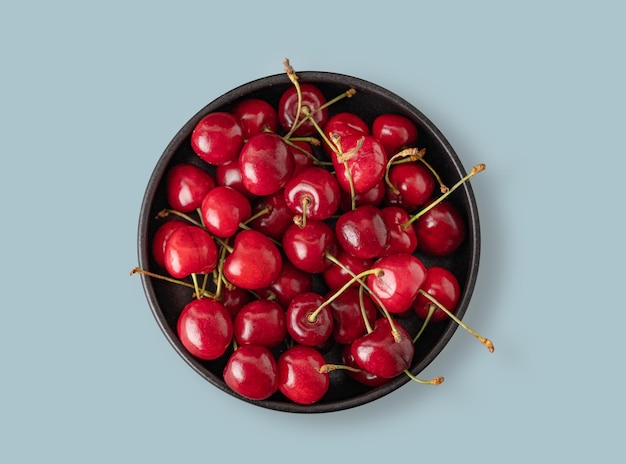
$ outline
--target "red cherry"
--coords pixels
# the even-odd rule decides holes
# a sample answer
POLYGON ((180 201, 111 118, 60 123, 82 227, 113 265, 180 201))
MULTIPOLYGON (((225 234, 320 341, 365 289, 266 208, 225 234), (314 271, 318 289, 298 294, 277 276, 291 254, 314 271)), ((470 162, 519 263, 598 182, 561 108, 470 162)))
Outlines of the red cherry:
MULTIPOLYGON (((353 275, 347 271, 351 271, 355 276, 371 268, 374 261, 373 259, 364 259, 355 257, 345 251, 340 249, 335 258, 341 265, 341 266, 334 262, 324 270, 322 276, 324 281, 330 290, 337 290, 345 285, 352 279, 353 275)), ((353 282, 351 286, 356 288, 360 285, 358 282, 353 282)))
POLYGON ((295 164, 293 156, 286 143, 281 137, 274 133, 264 133, 253 135, 244 145, 239 156, 239 166, 244 187, 253 194, 260 196, 270 195, 283 188, 293 172, 295 164))
POLYGON ((390 182, 393 187, 386 185, 386 201, 389 205, 401 207, 408 211, 412 211, 426 203, 433 193, 437 185, 436 179, 430 170, 422 162, 415 162, 413 163, 405 163, 393 165, 390 169, 388 177, 390 182))
MULTIPOLYGON (((379 206, 385 198, 386 192, 386 184, 384 180, 382 180, 369 190, 363 193, 355 194, 354 201, 355 207, 365 205, 379 206)), ((350 193, 342 189, 340 193, 340 208, 345 211, 352 209, 352 198, 350 193)))
POLYGON ((367 259, 379 257, 382 255, 388 244, 389 236, 389 232, 383 217, 378 208, 370 205, 364 205, 343 214, 337 219, 335 227, 335 233, 339 244, 343 250, 358 258, 367 259))
POLYGON ((263 233, 269 237, 276 240, 281 240, 287 228, 293 224, 293 213, 288 207, 285 200, 283 190, 279 190, 273 194, 259 198, 253 206, 253 216, 262 211, 267 209, 267 212, 257 217, 248 223, 248 226, 263 233))
POLYGON ((152 250, 152 255, 156 263, 161 267, 165 267, 164 257, 165 247, 167 241, 174 230, 181 227, 188 226, 188 223, 180 220, 173 219, 166 222, 159 226, 153 237, 151 248, 152 250))
POLYGON ((232 112, 238 119, 241 126, 244 138, 248 140, 251 136, 264 131, 276 132, 278 128, 278 118, 276 110, 271 104, 264 100, 255 98, 247 98, 234 106, 232 112))
POLYGON ((342 350, 342 363, 349 367, 358 369, 358 371, 350 370, 346 370, 349 377, 362 384, 372 387, 377 387, 389 382, 389 378, 379 377, 361 368, 356 362, 352 354, 350 345, 345 345, 342 350))
MULTIPOLYGON (((320 127, 324 126, 328 117, 328 110, 325 108, 317 111, 322 105, 326 103, 326 99, 322 92, 315 85, 307 83, 300 83, 301 97, 301 105, 311 113, 315 114, 311 117, 320 127)), ((298 95, 295 86, 291 86, 282 94, 278 104, 278 110, 279 123, 285 131, 290 131, 298 114, 298 95)), ((301 136, 311 135, 316 133, 316 127, 309 121, 305 121, 293 133, 294 135, 301 136)), ((304 115, 301 110, 299 120, 303 119, 304 115)))
POLYGON ((254 230, 243 230, 235 235, 233 250, 225 259, 223 269, 224 275, 233 285, 250 290, 261 289, 270 285, 277 277, 282 266, 282 257, 276 245, 266 235, 254 230))
MULTIPOLYGON (((348 135, 371 135, 367 124, 362 118, 355 114, 350 112, 340 112, 330 117, 324 126, 323 131, 332 143, 334 139, 339 140, 348 135)), ((336 148, 334 145, 332 148, 326 142, 323 146, 323 149, 327 156, 331 157, 336 148)))
POLYGON ((392 328, 388 318, 379 318, 376 322, 373 331, 355 340, 351 345, 351 353, 357 365, 374 375, 385 378, 391 378, 395 377, 410 367, 414 354, 414 347, 411 337, 401 323, 395 320, 394 324, 400 340, 394 338, 392 328))
POLYGON ((169 206, 173 209, 185 213, 191 212, 199 208, 205 195, 215 187, 215 181, 211 175, 206 171, 199 167, 188 163, 183 163, 171 167, 167 174, 166 181, 166 189, 169 206))
POLYGON ((208 192, 203 200, 201 206, 201 214, 206 228, 214 235, 221 238, 227 238, 233 236, 239 229, 239 224, 250 218, 252 209, 249 201, 243 194, 234 189, 229 187, 218 186, 208 192))
POLYGON ((191 137, 191 144, 192 148, 197 155, 206 162, 213 165, 221 165, 233 160, 238 156, 244 140, 242 129, 236 117, 230 113, 226 112, 214 112, 205 116, 198 122, 193 131, 191 137))
POLYGON ((299 295, 293 299, 288 308, 286 314, 287 330, 293 340, 297 343, 304 345, 316 347, 322 345, 329 339, 333 332, 333 320, 331 312, 328 306, 324 306, 320 311, 316 310, 324 303, 324 298, 317 293, 309 292, 299 295))
POLYGON ((332 263, 326 258, 327 253, 335 257, 338 248, 337 241, 335 234, 331 227, 325 222, 313 220, 309 220, 303 228, 296 224, 292 224, 285 232, 282 239, 283 251, 291 263, 299 269, 313 274, 322 272, 332 263))
POLYGON ((310 167, 303 170, 290 179, 285 186, 284 193, 286 203, 290 210, 296 214, 300 215, 305 214, 306 219, 324 220, 330 218, 337 210, 339 206, 340 196, 340 188, 334 176, 328 171, 320 167, 310 167))
MULTIPOLYGON (((460 299, 461 294, 460 285, 454 274, 449 270, 439 266, 432 266, 427 269, 426 278, 420 289, 433 297, 449 311, 454 312, 460 299)), ((413 307, 417 315, 423 320, 427 318, 432 302, 419 293, 415 301, 413 307)), ((448 319, 448 315, 443 311, 435 306, 430 318, 430 322, 437 322, 448 319)))
POLYGON ((448 200, 443 200, 416 220, 414 226, 418 242, 418 249, 428 254, 436 256, 446 256, 456 251, 464 240, 466 235, 466 228, 464 219, 457 207, 448 200))
POLYGON ((230 286, 228 287, 224 286, 221 290, 221 296, 220 301, 234 318, 243 306, 252 300, 252 295, 246 290, 238 287, 230 286))
POLYGON ((380 210, 381 214, 389 232, 389 236, 388 245, 383 253, 384 256, 398 253, 413 254, 417 247, 417 239, 415 231, 413 227, 402 227, 410 218, 409 214, 402 208, 394 206, 388 206, 380 210))
POLYGON ((312 291, 313 286, 313 282, 311 274, 303 271, 295 267, 291 262, 284 260, 280 273, 274 281, 265 289, 256 291, 258 294, 266 298, 273 296, 276 300, 283 308, 287 308, 293 299, 300 294, 312 291))
POLYGON ((376 137, 383 145, 387 154, 390 156, 398 152, 402 148, 414 146, 418 138, 418 130, 414 123, 408 118, 402 115, 396 114, 381 114, 375 118, 372 124, 372 135, 376 137))
POLYGON ((264 346, 268 348, 273 348, 277 346, 284 340, 287 333, 285 311, 277 302, 269 300, 253 300, 241 308, 235 317, 233 323, 233 330, 236 341, 241 345, 247 345, 252 344, 264 346))
POLYGON ((420 259, 410 254, 396 254, 383 257, 374 263, 374 267, 383 271, 383 275, 370 274, 367 278, 367 285, 382 302, 389 313, 402 315, 410 309, 426 276, 426 268, 420 259))
POLYGON ((329 374, 322 369, 326 364, 325 360, 321 353, 314 348, 302 345, 296 345, 283 353, 278 360, 278 388, 287 398, 298 404, 307 405, 313 404, 321 400, 328 391, 330 386, 329 374))
POLYGON ((293 156, 295 164, 293 174, 294 175, 303 170, 307 168, 315 165, 315 156, 311 147, 310 143, 303 141, 296 140, 291 142, 289 149, 293 156))
POLYGON ((243 184, 241 173, 238 160, 231 161, 231 162, 215 167, 215 181, 217 185, 233 188, 241 193, 249 199, 253 199, 257 197, 247 190, 243 184))
POLYGON ((232 353, 223 371, 223 377, 226 384, 235 392, 249 399, 256 400, 263 400, 268 398, 274 394, 278 389, 278 368, 276 360, 267 347, 256 345, 248 345, 240 347, 232 353))
POLYGON ((381 143, 375 138, 371 136, 349 135, 340 140, 340 144, 342 155, 332 155, 332 161, 336 172, 336 176, 341 188, 347 192, 351 192, 350 181, 351 179, 355 193, 361 194, 375 187, 384 177, 387 161, 387 156, 381 143), (347 169, 344 164, 343 160, 347 161, 347 169))
POLYGON ((213 360, 222 356, 229 346, 233 335, 233 328, 230 314, 220 302, 207 298, 191 300, 182 310, 177 322, 177 332, 182 344, 189 353, 198 358, 205 360, 213 360))
MULTIPOLYGON (((377 310, 368 294, 364 294, 362 299, 363 309, 361 307, 361 299, 359 296, 359 290, 355 288, 348 288, 329 304, 330 311, 333 318, 333 336, 336 341, 341 344, 349 344, 358 338, 366 334, 367 331, 362 310, 370 324, 374 324, 377 316, 377 310)), ((326 296, 328 297, 332 296, 332 293, 326 296)))
POLYGON ((169 237, 165 245, 164 256, 164 261, 165 267, 169 274, 176 278, 183 278, 195 273, 204 274, 211 273, 215 268, 217 263, 218 255, 217 247, 210 234, 200 227, 191 225, 184 227, 180 227, 173 231, 169 237))

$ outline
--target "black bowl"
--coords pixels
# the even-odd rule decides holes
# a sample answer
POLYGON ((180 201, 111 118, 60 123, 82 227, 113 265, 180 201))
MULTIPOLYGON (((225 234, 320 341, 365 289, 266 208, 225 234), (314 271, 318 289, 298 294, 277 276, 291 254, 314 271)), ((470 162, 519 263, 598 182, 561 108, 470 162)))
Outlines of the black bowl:
MULTIPOLYGON (((408 376, 400 375, 382 386, 370 388, 351 380, 345 372, 340 370, 331 372, 331 385, 329 391, 319 402, 308 406, 295 404, 278 393, 266 400, 252 401, 240 396, 231 390, 222 379, 222 372, 226 362, 226 356, 214 361, 203 361, 193 357, 184 348, 177 337, 176 322, 181 310, 190 298, 189 289, 158 279, 141 275, 142 283, 152 312, 163 333, 176 351, 195 371, 210 383, 228 394, 264 408, 295 413, 318 413, 342 410, 362 405, 387 395, 410 381, 408 376)), ((451 146, 435 125, 415 107, 397 95, 375 84, 353 77, 329 72, 298 72, 300 82, 314 83, 330 99, 352 87, 358 92, 351 98, 342 100, 330 107, 329 115, 346 110, 360 115, 369 125, 380 113, 395 113, 407 116, 417 125, 419 131, 418 148, 426 148, 426 158, 449 186, 467 174, 465 168, 451 146)), ((220 110, 228 110, 241 99, 251 97, 262 98, 276 106, 281 95, 292 84, 284 73, 258 79, 233 89, 207 105, 188 121, 173 138, 158 161, 150 178, 140 210, 138 233, 138 255, 140 268, 163 274, 163 270, 153 260, 150 253, 152 237, 161 222, 156 217, 158 212, 167 207, 164 177, 170 166, 186 161, 209 168, 191 149, 190 136, 197 122, 208 113, 220 110)), ((443 259, 415 253, 427 266, 438 264, 447 267, 457 276, 463 292, 456 313, 461 319, 468 306, 477 278, 480 250, 480 231, 477 207, 470 183, 465 183, 449 197, 465 217, 468 232, 465 241, 457 251, 443 259)), ((415 344, 415 355, 410 371, 416 376, 435 359, 455 333, 457 326, 452 320, 431 324, 415 344)), ((402 321, 411 333, 415 335, 422 322, 408 317, 402 321)), ((337 362, 338 353, 332 349, 324 354, 330 362, 337 362)))

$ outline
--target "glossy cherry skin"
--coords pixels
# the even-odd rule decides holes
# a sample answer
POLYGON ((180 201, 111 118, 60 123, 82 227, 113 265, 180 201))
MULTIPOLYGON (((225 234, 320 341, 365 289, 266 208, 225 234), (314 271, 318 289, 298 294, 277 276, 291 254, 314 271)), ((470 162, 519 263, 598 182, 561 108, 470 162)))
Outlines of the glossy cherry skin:
POLYGON ((299 295, 292 300, 286 312, 287 330, 292 339, 297 343, 308 346, 317 347, 323 345, 331 336, 333 332, 334 322, 330 309, 327 305, 317 314, 314 321, 310 321, 309 318, 318 308, 324 302, 324 298, 317 293, 311 292, 307 292, 299 295))
POLYGON ((276 279, 267 288, 255 291, 261 296, 265 298, 273 297, 283 308, 287 308, 293 299, 300 294, 312 291, 313 287, 313 282, 311 274, 303 271, 297 268, 289 261, 283 259, 283 264, 280 272, 276 279))
POLYGON ((191 355, 204 360, 213 360, 219 358, 225 353, 231 342, 233 334, 233 328, 231 316, 221 303, 209 298, 193 299, 182 310, 177 322, 177 333, 182 344, 191 355))
POLYGON ((184 278, 194 273, 205 274, 211 273, 216 268, 218 257, 218 251, 214 241, 210 234, 200 227, 191 225, 184 227, 180 227, 173 231, 165 243, 164 258, 165 267, 169 274, 176 278, 184 278))
POLYGON ((285 311, 276 301, 266 300, 259 299, 251 301, 240 309, 233 321, 233 330, 235 339, 239 345, 247 345, 251 344, 260 345, 270 348, 274 348, 284 341, 287 334, 285 311))
POLYGON ((335 233, 339 244, 343 250, 358 258, 367 259, 379 257, 382 255, 387 246, 389 238, 389 232, 383 217, 378 208, 371 205, 364 205, 356 208, 341 215, 337 220, 335 226, 335 233))
POLYGON ((397 319, 394 323, 400 337, 399 341, 395 341, 389 320, 385 318, 378 318, 372 332, 357 339, 350 345, 351 353, 357 365, 376 376, 389 379, 395 377, 410 367, 414 354, 414 346, 411 337, 402 324, 397 319))
POLYGON ((320 371, 326 362, 322 354, 314 348, 302 345, 295 345, 283 353, 278 360, 278 389, 289 399, 298 404, 307 405, 313 404, 321 400, 328 391, 330 384, 329 374, 320 371))
POLYGON ((355 193, 360 194, 366 192, 376 186, 383 178, 386 170, 387 156, 382 144, 375 138, 371 136, 349 135, 341 139, 340 144, 342 152, 347 156, 347 168, 339 157, 332 155, 332 160, 338 182, 343 190, 350 193, 350 177, 352 180, 355 193))
POLYGON ((310 144, 304 141, 294 140, 289 145, 289 149, 293 156, 294 160, 294 166, 293 175, 295 175, 299 172, 309 167, 314 167, 316 158, 310 144))
POLYGON ((333 230, 326 222, 313 220, 308 220, 305 227, 301 227, 293 223, 285 232, 282 239, 283 251, 291 263, 299 269, 314 274, 323 272, 331 263, 326 256, 326 252, 335 257, 338 249, 337 239, 333 230))
POLYGON ((409 214, 402 208, 394 206, 388 206, 380 210, 381 214, 389 232, 388 244, 382 255, 384 256, 398 253, 413 254, 417 247, 417 237, 413 227, 402 227, 410 218, 409 214))
POLYGON ((329 140, 333 144, 332 148, 328 143, 323 143, 323 149, 327 156, 331 156, 333 152, 337 149, 333 142, 333 138, 339 140, 349 135, 370 135, 369 125, 359 116, 350 112, 340 112, 330 117, 323 128, 323 131, 329 140))
POLYGON ((161 267, 165 267, 164 259, 165 247, 167 241, 174 230, 181 227, 188 226, 188 223, 177 219, 172 219, 160 225, 154 234, 151 245, 152 256, 156 263, 161 267))
POLYGON ((242 129, 244 139, 248 140, 251 136, 264 131, 276 132, 278 128, 278 118, 276 109, 269 103, 263 99, 253 98, 247 98, 234 106, 232 112, 238 119, 242 129))
MULTIPOLYGON (((371 268, 374 261, 373 259, 364 259, 355 257, 340 248, 338 254, 334 257, 344 266, 342 267, 334 263, 333 263, 324 270, 322 276, 324 281, 330 290, 336 290, 342 287, 352 279, 353 275, 346 271, 343 267, 345 267, 355 275, 357 275, 371 268)), ((351 286, 356 288, 360 285, 358 282, 353 282, 351 286)))
POLYGON ((311 219, 322 220, 328 219, 336 212, 339 207, 340 199, 340 187, 332 173, 321 167, 310 167, 301 171, 290 179, 285 186, 284 193, 286 204, 293 213, 299 215, 303 214, 306 201, 306 217, 311 219))
POLYGON ((418 249, 428 254, 441 257, 449 255, 456 251, 463 242, 466 235, 466 223, 458 208, 448 200, 444 200, 438 204, 415 221, 414 226, 418 242, 418 249))
POLYGON ((386 185, 385 196, 385 200, 388 205, 397 206, 402 208, 410 212, 425 204, 432 196, 437 185, 435 178, 431 171, 422 162, 416 162, 412 163, 405 163, 393 165, 389 171, 389 181, 395 188, 395 190, 386 185))
POLYGON ((240 347, 232 353, 228 360, 223 372, 223 377, 226 384, 235 392, 242 396, 252 400, 263 400, 268 398, 278 391, 278 368, 276 360, 268 348, 260 345, 246 345, 240 347))
POLYGON ((246 290, 238 287, 230 286, 229 287, 223 286, 221 290, 221 294, 220 301, 227 310, 228 310, 232 317, 235 317, 242 307, 251 301, 252 301, 252 294, 246 290))
MULTIPOLYGON (((330 311, 333 318, 333 336, 336 342, 343 344, 349 344, 367 333, 361 306, 361 301, 359 295, 359 290, 351 287, 346 290, 342 293, 329 304, 330 311)), ((377 316, 377 310, 369 296, 366 292, 363 296, 363 310, 370 324, 374 324, 377 316)), ((328 298, 334 293, 332 292, 325 296, 328 298)))
POLYGON ((239 166, 244 187, 253 194, 260 196, 270 195, 283 188, 294 170, 295 164, 293 156, 286 143, 280 136, 274 133, 267 133, 263 132, 253 136, 244 144, 239 156, 239 166))
POLYGON ((171 167, 167 174, 166 181, 166 189, 168 202, 171 208, 177 211, 185 213, 191 212, 199 208, 205 195, 215 187, 215 181, 211 175, 203 169, 195 165, 188 163, 183 163, 171 167))
MULTIPOLYGON (((317 110, 326 102, 326 98, 319 88, 312 84, 306 83, 300 83, 302 99, 301 101, 302 107, 306 107, 310 113, 314 113, 313 119, 320 127, 324 126, 328 118, 328 109, 317 110)), ((298 115, 298 95, 295 86, 290 86, 281 96, 278 105, 278 114, 280 126, 286 131, 290 130, 294 121, 298 115)), ((305 121, 294 133, 294 135, 301 136, 311 135, 316 133, 316 127, 309 121, 305 121)), ((301 113, 299 120, 303 119, 305 115, 301 113)))
POLYGON ((230 187, 238 191, 250 200, 255 199, 257 196, 248 191, 244 186, 238 160, 238 159, 230 162, 216 167, 215 170, 214 176, 216 184, 221 186, 230 187))
MULTIPOLYGON (((382 204, 385 199, 386 191, 386 182, 382 179, 379 183, 364 193, 355 194, 355 206, 369 205, 378 206, 382 204)), ((341 188, 340 209, 347 211, 352 209, 352 198, 350 193, 342 189, 341 188)))
POLYGON ((248 226, 263 233, 273 239, 280 241, 288 227, 292 225, 294 214, 288 207, 286 203, 283 190, 279 190, 273 194, 258 198, 254 204, 252 214, 255 215, 261 211, 267 209, 266 213, 249 222, 248 226))
POLYGON ((396 254, 383 257, 375 262, 373 267, 383 270, 383 276, 371 275, 367 276, 367 285, 378 297, 391 314, 404 315, 411 307, 426 277, 426 268, 420 259, 410 254, 396 254))
POLYGON ((251 216, 252 208, 247 198, 241 193, 233 188, 221 186, 217 186, 208 193, 203 200, 201 206, 201 214, 206 228, 214 235, 221 238, 227 238, 233 236, 239 229, 240 223, 244 222, 251 216))
MULTIPOLYGON (((460 284, 454 274, 448 269, 438 266, 432 266, 427 269, 426 279, 422 285, 421 289, 433 297, 447 309, 451 312, 455 311, 461 296, 460 284)), ((420 293, 417 297, 413 306, 414 310, 418 317, 424 320, 427 316, 432 302, 420 293)), ((436 307, 430 318, 430 322, 438 322, 450 318, 445 312, 436 307)))
POLYGON ((346 372, 350 378, 362 384, 372 387, 377 387, 389 382, 389 379, 377 376, 361 368, 356 362, 352 354, 350 345, 345 345, 342 350, 342 363, 347 366, 358 369, 358 371, 350 370, 346 370, 346 372))
POLYGON ((237 118, 229 112, 220 111, 211 113, 203 117, 196 125, 191 136, 191 145, 194 152, 203 160, 212 165, 219 165, 224 164, 236 159, 240 151, 244 141, 242 128, 237 118))
POLYGON ((400 149, 414 146, 418 138, 418 130, 415 124, 408 118, 399 114, 381 114, 375 118, 372 124, 372 135, 376 137, 383 145, 387 154, 391 156, 400 151, 400 149))
POLYGON ((234 240, 233 251, 225 258, 223 270, 224 276, 234 285, 249 290, 261 289, 270 285, 277 277, 282 266, 282 257, 276 245, 266 235, 254 230, 243 230, 236 234, 234 240))

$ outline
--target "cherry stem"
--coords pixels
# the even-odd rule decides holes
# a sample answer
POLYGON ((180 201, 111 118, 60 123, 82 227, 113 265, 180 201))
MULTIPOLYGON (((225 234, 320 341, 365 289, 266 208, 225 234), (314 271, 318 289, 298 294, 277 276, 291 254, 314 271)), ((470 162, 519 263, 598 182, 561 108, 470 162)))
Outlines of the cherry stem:
POLYGON ((361 314, 368 334, 372 332, 373 330, 366 313, 365 310, 364 299, 364 286, 360 286, 359 289, 359 302, 361 314))
POLYGON ((195 291, 196 294, 198 299, 200 299, 203 297, 202 296, 196 273, 191 273, 191 275, 195 291))
POLYGON ((417 341, 424 331, 430 320, 433 314, 436 309, 436 307, 433 303, 429 305, 428 313, 420 329, 413 339, 413 344, 417 341))
POLYGON ((325 364, 323 365, 317 369, 319 373, 328 373, 338 369, 351 371, 354 372, 362 372, 362 369, 356 368, 351 366, 338 364, 325 364))
MULTIPOLYGON (((321 128, 317 122, 312 118, 310 120, 312 124, 320 136, 327 145, 336 153, 338 152, 337 146, 332 142, 321 128)), ((312 114, 308 108, 304 107, 302 110, 307 118, 312 114)))
POLYGON ((295 126, 295 128, 290 131, 290 135, 309 119, 315 126, 316 123, 313 118, 314 114, 327 108, 336 103, 344 98, 350 98, 356 94, 356 90, 353 88, 351 88, 346 91, 328 101, 312 111, 305 107, 301 108, 303 113, 304 111, 305 117, 298 121, 298 122, 295 126))
POLYGON ((404 372, 410 379, 421 384, 436 385, 443 383, 444 379, 444 377, 436 377, 430 380, 426 380, 420 379, 415 376, 407 369, 405 369, 404 372))
POLYGON ((286 143, 293 148, 304 154, 313 161, 314 164, 319 165, 328 165, 329 163, 321 161, 311 153, 294 143, 292 142, 301 140, 309 142, 313 145, 318 146, 321 144, 317 139, 310 137, 301 137, 303 138, 298 138, 284 139, 285 143, 286 143))
MULTIPOLYGON (((184 286, 191 288, 195 290, 195 286, 187 282, 161 275, 150 272, 137 267, 136 267, 131 270, 130 275, 138 274, 142 274, 151 277, 166 281, 172 283, 184 286)), ((210 298, 214 298, 216 296, 205 290, 202 290, 202 295, 210 298)))
POLYGON ((265 207, 257 212, 242 223, 245 225, 247 225, 257 219, 267 214, 271 211, 271 207, 265 207))
POLYGON ((314 323, 317 319, 317 317, 322 310, 336 299, 350 287, 350 286, 364 277, 368 275, 374 274, 378 277, 382 276, 385 272, 379 268, 372 268, 367 270, 366 270, 353 277, 340 288, 332 295, 328 298, 321 304, 318 307, 313 313, 309 314, 307 318, 309 322, 314 323))
POLYGON ((283 62, 285 72, 295 88, 297 93, 297 109, 296 116, 289 131, 284 138, 287 139, 293 134, 297 127, 298 120, 300 116, 302 109, 302 94, 300 86, 298 81, 299 79, 294 69, 291 65, 288 58, 285 58, 283 62))
POLYGON ((300 203, 302 210, 302 214, 294 216, 293 220, 296 225, 301 228, 306 228, 307 213, 308 209, 311 203, 311 198, 307 196, 304 196, 300 203))
POLYGON ((464 323, 455 315, 450 311, 446 308, 431 295, 420 288, 419 292, 436 306, 443 311, 455 322, 480 341, 490 352, 494 353, 494 346, 492 342, 488 339, 480 335, 470 328, 464 323))
POLYGON ((397 164, 399 160, 406 162, 413 162, 422 159, 425 153, 425 149, 418 150, 417 148, 406 148, 392 156, 388 161, 386 168, 385 174, 384 178, 387 185, 395 195, 398 195, 400 192, 396 186, 392 184, 389 178, 389 172, 392 165, 397 164))
POLYGON ((197 226, 204 228, 204 225, 192 218, 188 215, 179 211, 171 209, 164 209, 157 213, 156 218, 164 218, 170 215, 175 215, 182 218, 187 221, 197 226))
POLYGON ((220 251, 220 255, 219 264, 217 270, 217 274, 215 278, 216 280, 215 285, 216 283, 215 297, 217 300, 221 299, 221 296, 223 284, 223 269, 224 265, 225 257, 227 251, 226 247, 222 247, 220 251))
POLYGON ((446 198, 455 190, 472 177, 486 168, 485 164, 479 164, 474 166, 470 172, 455 184, 446 192, 440 196, 426 207, 417 213, 401 226, 404 231, 416 220, 430 210, 440 203, 446 198))

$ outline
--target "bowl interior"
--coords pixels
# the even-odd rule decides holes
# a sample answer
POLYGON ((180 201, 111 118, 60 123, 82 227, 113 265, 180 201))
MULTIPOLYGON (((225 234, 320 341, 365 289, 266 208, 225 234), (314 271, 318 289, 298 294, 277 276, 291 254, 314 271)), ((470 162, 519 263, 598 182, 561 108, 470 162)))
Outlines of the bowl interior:
MULTIPOLYGON (((308 406, 295 404, 278 393, 265 401, 251 401, 234 393, 223 381, 221 374, 226 362, 226 356, 214 361, 204 361, 194 358, 183 348, 176 334, 177 317, 191 296, 188 288, 142 275, 142 283, 153 315, 168 340, 181 357, 200 375, 216 387, 236 397, 262 407, 287 412, 312 413, 336 411, 362 405, 392 392, 409 381, 408 375, 401 375, 382 386, 374 388, 364 386, 352 380, 341 370, 330 372, 331 386, 327 395, 318 403, 308 406)), ((344 111, 355 112, 369 124, 381 113, 398 113, 408 117, 418 126, 419 136, 417 147, 427 149, 425 158, 434 167, 449 187, 467 173, 454 150, 432 122, 414 106, 395 94, 377 85, 354 77, 324 72, 298 72, 300 82, 312 82, 330 99, 352 87, 358 92, 351 98, 342 100, 329 108, 329 115, 344 111)), ((153 260, 150 253, 152 237, 163 220, 156 217, 158 212, 168 207, 166 198, 164 177, 170 167, 182 162, 195 164, 211 171, 211 167, 202 161, 191 149, 190 138, 196 123, 208 113, 220 110, 227 111, 241 99, 252 97, 264 99, 276 107, 281 94, 292 85, 285 74, 277 74, 242 85, 223 95, 204 107, 184 125, 171 141, 158 161, 147 186, 140 212, 138 235, 139 267, 160 274, 165 272, 153 260)), ((450 199, 464 215, 467 226, 467 237, 461 247, 453 254, 444 258, 434 258, 417 251, 416 255, 428 266, 436 264, 449 268, 458 279, 463 293, 456 314, 461 318, 467 309, 477 277, 480 249, 478 212, 471 186, 466 183, 450 195, 450 199)), ((410 370, 416 376, 439 354, 458 327, 451 321, 430 324, 415 345, 415 356, 410 370)), ((422 322, 409 316, 401 320, 413 336, 418 331, 422 322)), ((337 346, 325 354, 327 361, 340 363, 340 354, 337 346)))

